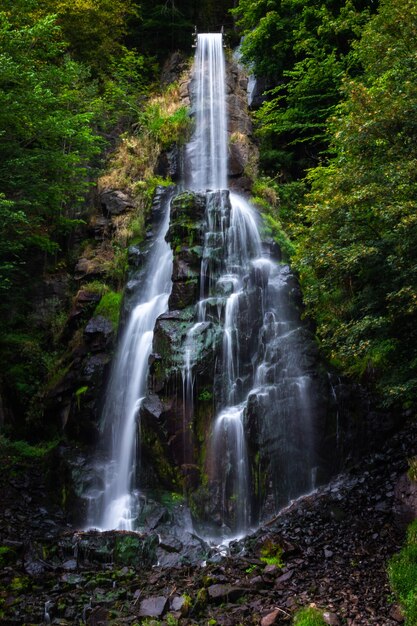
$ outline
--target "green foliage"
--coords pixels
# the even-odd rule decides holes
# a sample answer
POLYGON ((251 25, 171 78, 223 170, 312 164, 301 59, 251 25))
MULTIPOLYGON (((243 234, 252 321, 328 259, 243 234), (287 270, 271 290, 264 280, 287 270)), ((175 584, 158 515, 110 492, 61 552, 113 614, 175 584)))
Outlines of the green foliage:
POLYGON ((0 38, 2 51, 0 59, 0 127, 4 130, 0 136, 0 173, 3 195, 0 199, 1 238, 4 243, 0 249, 0 288, 4 290, 10 287, 12 279, 20 275, 29 259, 33 262, 35 254, 53 254, 61 248, 63 236, 79 225, 78 212, 89 185, 87 170, 90 160, 98 153, 100 140, 93 130, 94 108, 91 103, 95 88, 88 81, 88 71, 68 57, 54 16, 50 15, 35 20, 30 14, 16 22, 4 12, 0 12, 0 38))
POLYGON ((261 164, 268 173, 282 172, 287 176, 298 175, 315 163, 320 154, 327 149, 328 139, 326 120, 340 99, 339 91, 344 74, 357 72, 358 65, 352 45, 369 17, 369 3, 358 0, 309 0, 302 2, 295 0, 259 0, 255 2, 241 0, 233 12, 245 37, 242 46, 243 58, 257 75, 266 77, 270 89, 266 94, 266 99, 255 115, 258 125, 258 133, 261 140, 261 164))
POLYGON ((7 454, 14 457, 16 460, 33 459, 41 459, 46 457, 57 445, 58 441, 56 440, 40 443, 36 445, 31 445, 26 441, 21 440, 13 441, 8 439, 2 435, 0 435, 0 449, 7 454))
POLYGON ((261 548, 260 553, 260 560, 268 565, 274 565, 280 568, 284 567, 284 563, 282 557, 283 552, 282 547, 269 540, 267 540, 261 548))
MULTIPOLYGON (((162 149, 169 148, 174 142, 185 143, 189 134, 190 126, 190 120, 187 107, 183 106, 176 108, 172 111, 157 100, 148 104, 139 118, 142 129, 151 135, 160 145, 162 149)), ((170 89, 175 91, 175 86, 170 89)), ((169 99, 169 90, 167 95, 169 99)))
POLYGON ((96 316, 100 315, 110 320, 112 323, 115 329, 117 329, 119 321, 121 304, 122 300, 122 293, 111 291, 107 291, 102 297, 95 310, 94 315, 96 316))
POLYGON ((324 620, 321 612, 317 609, 313 607, 308 607, 302 609, 296 613, 294 617, 293 624, 299 626, 325 626, 326 622, 324 620))
POLYGON ((295 249, 293 245, 289 239, 284 231, 281 223, 279 220, 275 219, 269 214, 263 213, 262 215, 266 225, 269 229, 271 235, 278 244, 280 248, 284 258, 288 260, 294 255, 295 249))
POLYGON ((371 384, 380 391, 387 406, 399 404, 410 408, 415 402, 417 387, 416 367, 417 359, 417 226, 415 196, 416 189, 417 127, 414 109, 417 105, 417 11, 411 0, 399 5, 391 0, 384 0, 377 15, 369 22, 354 50, 366 69, 362 79, 344 81, 345 99, 330 122, 333 157, 329 164, 312 170, 309 175, 312 190, 302 216, 306 227, 299 243, 296 261, 309 310, 318 323, 317 332, 330 358, 348 372, 371 384), (375 45, 379 51, 377 56, 369 52, 375 45), (395 39, 396 53, 391 50, 395 39))
POLYGON ((211 391, 207 389, 205 389, 201 391, 198 396, 198 400, 201 402, 208 402, 212 401, 213 397, 213 395, 211 391))
POLYGON ((116 562, 125 565, 137 565, 143 546, 142 541, 139 537, 135 537, 130 535, 124 536, 120 535, 117 539, 115 550, 115 558, 116 562))
POLYGON ((296 224, 298 217, 298 212, 299 206, 304 197, 305 189, 304 183, 300 181, 282 184, 277 183, 272 179, 265 176, 255 180, 252 189, 252 201, 260 210, 263 218, 264 234, 273 237, 278 244, 285 260, 291 259, 295 252, 295 247, 292 240, 296 238, 299 228, 296 224))
POLYGON ((108 68, 115 56, 120 56, 122 48, 122 41, 127 32, 128 19, 138 15, 137 8, 132 0, 41 0, 39 4, 42 12, 56 14, 65 39, 68 43, 72 56, 92 68, 95 74, 102 75, 108 68))

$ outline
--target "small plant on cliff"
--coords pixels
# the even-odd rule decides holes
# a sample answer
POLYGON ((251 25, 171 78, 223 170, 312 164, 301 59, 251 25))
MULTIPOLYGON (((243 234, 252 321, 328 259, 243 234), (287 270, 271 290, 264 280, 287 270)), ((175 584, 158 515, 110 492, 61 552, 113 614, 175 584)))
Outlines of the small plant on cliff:
POLYGON ((408 475, 411 480, 417 482, 417 457, 414 457, 408 460, 409 466, 408 475))
POLYGON ((282 554, 283 552, 282 547, 270 540, 267 540, 261 548, 260 553, 260 560, 268 565, 274 565, 279 568, 284 567, 284 563, 282 559, 282 554))
POLYGON ((198 396, 198 400, 202 402, 208 402, 212 400, 213 396, 211 392, 209 390, 205 389, 201 391, 198 396))

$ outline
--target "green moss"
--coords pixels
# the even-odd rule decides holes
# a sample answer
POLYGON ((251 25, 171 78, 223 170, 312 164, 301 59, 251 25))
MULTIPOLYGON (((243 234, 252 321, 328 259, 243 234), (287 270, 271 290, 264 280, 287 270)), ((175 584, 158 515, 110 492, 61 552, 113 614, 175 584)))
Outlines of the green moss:
POLYGON ((321 612, 317 609, 313 607, 308 607, 302 609, 295 614, 294 618, 293 623, 298 626, 326 626, 326 622, 324 620, 321 612))
POLYGON ((117 329, 119 321, 122 297, 122 294, 114 291, 110 291, 104 294, 96 308, 94 314, 96 316, 100 315, 104 317, 112 322, 114 328, 117 329))
POLYGON ((407 531, 407 535, 406 544, 399 553, 393 556, 388 565, 388 575, 391 586, 404 611, 406 626, 417 626, 417 520, 414 520, 410 525, 407 531))

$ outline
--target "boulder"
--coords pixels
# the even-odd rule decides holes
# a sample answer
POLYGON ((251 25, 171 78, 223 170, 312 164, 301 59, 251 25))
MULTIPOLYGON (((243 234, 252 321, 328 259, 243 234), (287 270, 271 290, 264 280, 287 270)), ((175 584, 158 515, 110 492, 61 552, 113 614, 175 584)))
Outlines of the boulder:
POLYGON ((138 615, 141 617, 161 617, 165 612, 167 608, 168 604, 168 598, 164 596, 157 596, 155 597, 151 597, 144 600, 140 603, 140 607, 138 615))
POLYGON ((101 192, 99 197, 103 213, 105 217, 116 216, 134 208, 134 202, 127 194, 119 190, 108 189, 101 192))

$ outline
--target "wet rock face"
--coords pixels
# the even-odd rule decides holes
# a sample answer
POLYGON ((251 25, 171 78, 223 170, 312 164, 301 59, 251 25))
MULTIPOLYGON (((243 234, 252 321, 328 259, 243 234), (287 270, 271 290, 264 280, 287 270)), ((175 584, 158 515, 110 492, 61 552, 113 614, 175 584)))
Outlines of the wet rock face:
POLYGON ((242 67, 233 61, 227 64, 227 80, 226 101, 228 120, 228 138, 229 142, 228 153, 228 174, 231 179, 230 184, 233 188, 249 191, 251 184, 250 177, 256 175, 256 166, 258 158, 258 152, 252 136, 253 129, 247 106, 247 93, 248 79, 242 67))
POLYGON ((170 227, 166 238, 170 243, 174 253, 173 285, 169 303, 169 310, 175 310, 184 309, 189 306, 195 305, 198 299, 199 285, 199 274, 202 250, 203 222, 206 202, 204 194, 193 194, 186 192, 175 197, 171 205, 171 218, 170 227))

